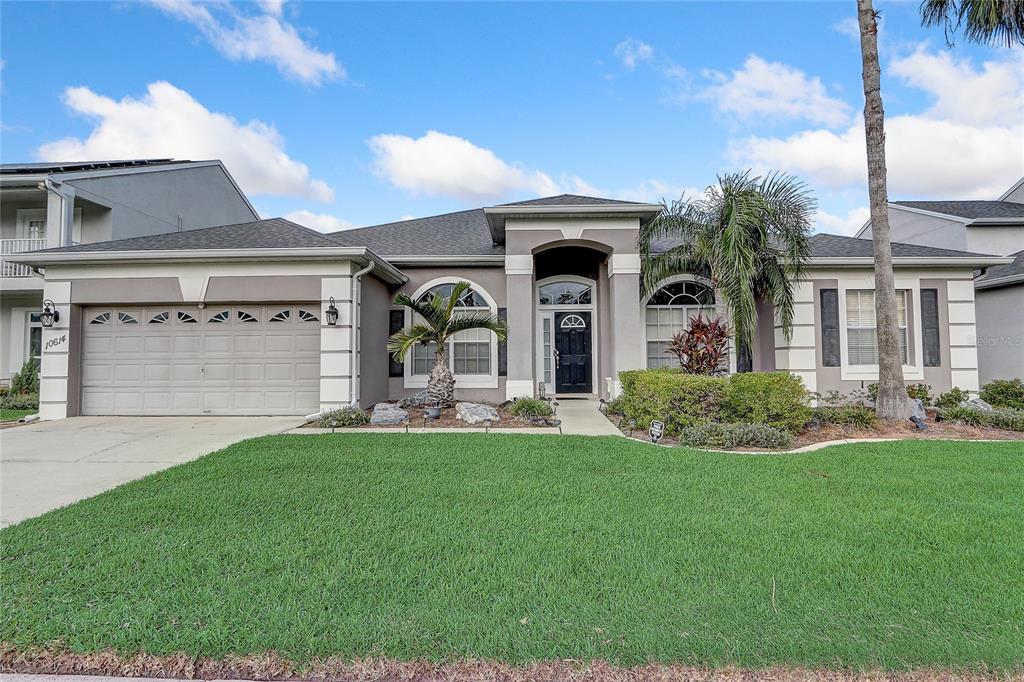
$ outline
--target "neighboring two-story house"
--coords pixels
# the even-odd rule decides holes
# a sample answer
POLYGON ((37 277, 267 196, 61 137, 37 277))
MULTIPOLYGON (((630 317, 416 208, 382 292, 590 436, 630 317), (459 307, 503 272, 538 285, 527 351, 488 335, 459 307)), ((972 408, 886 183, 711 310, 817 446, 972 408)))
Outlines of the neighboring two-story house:
POLYGON ((94 162, 8 164, 0 165, 0 292, 0 381, 7 382, 29 357, 41 355, 42 334, 39 313, 42 308, 44 281, 29 267, 12 261, 14 254, 43 249, 175 232, 210 226, 252 221, 259 216, 220 161, 186 161, 165 159, 94 162))
MULTIPOLYGON (((1012 263, 994 266, 976 273, 974 283, 979 379, 983 383, 996 379, 1024 377, 1024 177, 996 200, 897 201, 889 203, 889 216, 892 241, 980 253, 1015 257, 1012 263)), ((870 221, 855 236, 871 239, 870 221)))

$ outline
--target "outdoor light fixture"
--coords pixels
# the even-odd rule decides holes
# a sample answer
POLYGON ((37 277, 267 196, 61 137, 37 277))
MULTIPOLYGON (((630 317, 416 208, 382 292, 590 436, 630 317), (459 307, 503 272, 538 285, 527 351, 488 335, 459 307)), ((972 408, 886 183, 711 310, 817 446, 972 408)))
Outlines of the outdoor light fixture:
POLYGON ((334 296, 330 297, 328 308, 325 310, 325 318, 328 326, 334 326, 337 324, 339 312, 336 306, 334 296))
POLYGON ((43 327, 52 327, 54 323, 60 321, 60 314, 52 300, 46 299, 43 304, 43 310, 40 316, 40 320, 43 327))

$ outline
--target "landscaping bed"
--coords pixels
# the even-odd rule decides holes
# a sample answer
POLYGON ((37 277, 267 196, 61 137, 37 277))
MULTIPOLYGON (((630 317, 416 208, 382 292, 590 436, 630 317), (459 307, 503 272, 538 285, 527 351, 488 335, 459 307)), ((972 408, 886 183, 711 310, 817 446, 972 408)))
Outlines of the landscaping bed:
MULTIPOLYGON (((506 406, 492 406, 498 411, 499 419, 489 423, 481 423, 471 424, 459 418, 454 407, 442 409, 440 417, 436 419, 427 419, 423 408, 411 407, 407 408, 409 427, 418 429, 425 428, 471 428, 478 429, 487 427, 494 428, 536 428, 538 425, 510 414, 506 406)), ((401 428, 402 424, 380 425, 366 424, 354 424, 339 428, 354 428, 372 430, 383 428, 401 428)), ((328 426, 322 426, 320 422, 314 421, 304 425, 304 428, 331 428, 328 426)))
MULTIPOLYGON (((781 671, 794 667, 843 670, 1021 673, 1024 644, 1024 505, 1024 462, 1018 444, 920 441, 848 445, 784 457, 723 456, 682 448, 654 448, 620 438, 486 434, 325 434, 256 438, 1 531, 0 643, 8 669, 41 671, 48 661, 99 660, 118 670, 117 656, 141 660, 135 674, 150 674, 171 656, 187 667, 205 660, 289 661, 301 670, 330 658, 357 667, 409 660, 425 667, 476 660, 486 670, 570 660, 571 669, 599 659, 618 667, 680 665, 679 671, 730 666, 781 671)), ((214 677, 233 677, 216 665, 214 677)))
POLYGON ((357 429, 402 428, 430 429, 475 428, 532 428, 557 426, 556 403, 530 398, 518 398, 498 405, 483 403, 459 402, 453 406, 439 409, 424 405, 422 400, 414 402, 408 400, 395 403, 380 403, 367 410, 354 407, 342 408, 321 414, 317 420, 304 424, 305 428, 357 429))

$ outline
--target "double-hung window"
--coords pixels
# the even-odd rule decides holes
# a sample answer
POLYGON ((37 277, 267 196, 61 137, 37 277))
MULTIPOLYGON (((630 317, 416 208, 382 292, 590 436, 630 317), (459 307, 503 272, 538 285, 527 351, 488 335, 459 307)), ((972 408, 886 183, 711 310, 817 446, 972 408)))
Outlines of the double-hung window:
POLYGON ((710 319, 715 319, 715 305, 714 290, 695 281, 680 281, 663 286, 649 299, 645 311, 647 368, 677 367, 678 360, 666 352, 675 334, 688 328, 690 320, 700 315, 710 319))
MULTIPOLYGON (((878 365, 878 348, 874 290, 861 290, 847 289, 846 294, 846 322, 848 365, 878 365)), ((899 347, 902 364, 908 365, 907 290, 896 290, 899 347)))

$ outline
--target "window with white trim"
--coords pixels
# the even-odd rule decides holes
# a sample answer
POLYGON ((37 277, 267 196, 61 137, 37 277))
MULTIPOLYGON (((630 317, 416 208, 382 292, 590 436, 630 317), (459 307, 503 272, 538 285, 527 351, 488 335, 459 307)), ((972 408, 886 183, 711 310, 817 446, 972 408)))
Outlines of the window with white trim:
POLYGON ((675 357, 667 354, 666 350, 674 335, 688 327, 689 320, 701 314, 709 318, 715 318, 715 298, 713 289, 695 281, 685 280, 663 286, 649 299, 645 311, 647 368, 675 367, 678 361, 675 357))
POLYGON ((26 345, 27 353, 26 361, 33 358, 41 362, 42 344, 42 332, 41 313, 35 312, 31 312, 26 315, 27 321, 27 341, 26 345))
MULTIPOLYGON (((482 329, 474 329, 459 332, 447 340, 445 358, 449 368, 456 376, 488 376, 492 374, 492 348, 497 341, 492 331, 482 329)), ((419 343, 412 348, 410 372, 414 376, 428 376, 434 365, 436 353, 436 344, 432 343, 425 344, 419 343)), ((493 312, 484 297, 470 287, 456 302, 456 311, 460 313, 471 312, 493 312)), ((454 284, 446 283, 432 287, 422 294, 418 300, 424 301, 435 295, 445 298, 450 297, 454 284)), ((414 316, 413 323, 417 323, 422 321, 418 316, 414 316)))
MULTIPOLYGON (((873 366, 878 364, 877 327, 875 312, 875 291, 867 289, 847 289, 845 295, 846 309, 847 357, 849 366, 867 365, 873 366)), ((907 322, 907 290, 896 290, 899 347, 902 364, 908 365, 907 322)))
POLYGON ((592 285, 571 281, 558 281, 544 284, 538 287, 538 304, 543 305, 588 305, 592 303, 592 285))

